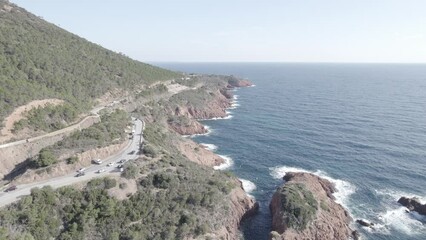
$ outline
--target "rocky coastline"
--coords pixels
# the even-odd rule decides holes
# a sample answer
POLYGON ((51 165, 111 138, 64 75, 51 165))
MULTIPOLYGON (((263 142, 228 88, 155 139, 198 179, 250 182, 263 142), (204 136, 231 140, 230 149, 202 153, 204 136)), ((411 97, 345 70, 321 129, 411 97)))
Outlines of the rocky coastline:
POLYGON ((225 85, 213 91, 209 92, 210 100, 206 102, 202 105, 196 106, 192 104, 188 104, 176 106, 174 109, 169 109, 169 113, 176 118, 180 118, 180 122, 173 121, 169 121, 169 127, 181 135, 191 135, 204 134, 208 133, 208 129, 199 122, 197 121, 219 118, 224 118, 228 116, 227 110, 232 106, 233 100, 233 94, 231 90, 235 88, 253 86, 251 82, 233 77, 231 77, 225 85))
POLYGON ((285 184, 279 187, 273 196, 270 204, 270 208, 272 215, 272 230, 270 234, 270 239, 278 240, 303 239, 358 239, 358 233, 350 228, 352 220, 349 214, 340 204, 336 203, 333 194, 336 190, 333 184, 327 180, 310 173, 298 172, 289 172, 284 176, 285 184))
MULTIPOLYGON (((168 122, 169 128, 181 135, 186 135, 205 134, 209 130, 198 121, 215 118, 223 118, 227 116, 226 110, 231 107, 233 99, 232 89, 236 87, 244 87, 253 85, 249 81, 232 78, 226 85, 209 92, 210 100, 201 105, 196 106, 189 104, 177 106, 173 109, 169 109, 169 114, 184 120, 172 122, 168 122)), ((224 219, 223 227, 212 233, 206 234, 206 237, 214 239, 239 239, 241 235, 239 228, 242 220, 255 214, 259 207, 258 203, 244 191, 241 181, 235 178, 235 187, 229 194, 229 217, 224 219)), ((179 145, 180 152, 190 160, 204 166, 211 167, 217 166, 224 163, 224 159, 189 139, 183 139, 179 145)))

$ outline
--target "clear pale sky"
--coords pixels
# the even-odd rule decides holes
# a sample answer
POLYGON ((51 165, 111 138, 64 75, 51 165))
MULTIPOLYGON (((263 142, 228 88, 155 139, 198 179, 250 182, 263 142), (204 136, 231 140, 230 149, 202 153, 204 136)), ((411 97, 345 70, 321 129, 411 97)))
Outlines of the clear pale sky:
POLYGON ((131 57, 143 61, 241 62, 400 62, 404 63, 417 62, 426 63, 426 0, 242 0, 132 0, 10 0, 33 13, 69 31, 117 52, 122 52, 131 57))

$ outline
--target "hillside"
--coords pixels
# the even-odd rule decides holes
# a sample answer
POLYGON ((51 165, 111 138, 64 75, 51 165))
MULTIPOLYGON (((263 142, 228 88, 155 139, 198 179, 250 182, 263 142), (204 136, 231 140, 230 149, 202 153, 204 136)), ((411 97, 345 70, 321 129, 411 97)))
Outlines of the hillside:
POLYGON ((33 100, 51 98, 63 99, 79 112, 86 110, 92 105, 95 98, 115 89, 130 89, 134 85, 150 84, 156 81, 167 80, 180 76, 177 73, 156 67, 133 60, 121 54, 113 52, 66 31, 48 22, 5 0, 0 0, 0 122, 17 107, 25 104, 33 100))
POLYGON ((138 62, 108 50, 61 29, 4 0, 0 0, 0 122, 9 114, 19 116, 19 112, 25 112, 21 119, 14 123, 13 133, 16 140, 16 131, 34 131, 35 135, 63 128, 68 125, 77 126, 65 134, 30 138, 26 138, 23 143, 2 148, 0 152, 0 174, 4 176, 0 184, 0 201, 6 206, 0 209, 0 239, 95 239, 236 239, 240 237, 239 228, 241 220, 255 212, 258 206, 244 191, 241 182, 229 172, 215 171, 213 167, 224 163, 224 159, 187 138, 182 137, 183 132, 194 134, 206 130, 196 119, 223 117, 232 103, 232 87, 243 86, 243 81, 231 76, 186 75, 184 79, 177 73, 138 62), (131 121, 131 116, 144 121, 143 142, 138 142, 130 152, 126 145, 133 146, 134 138, 128 134, 137 121, 131 121), (91 111, 91 117, 97 118, 88 124, 74 124, 100 97, 104 105, 99 111, 91 111), (11 196, 8 189, 16 193, 27 187, 28 191, 14 201, 5 203, 5 197, 11 196), (102 159, 103 172, 93 171, 93 159, 102 159), (55 178, 66 179, 67 187, 55 185, 55 178), (86 180, 74 174, 77 169, 85 172, 86 180), (117 93, 113 103, 103 97, 117 93), (35 105, 33 109, 27 109, 28 103, 35 105), (42 105, 47 100, 51 105, 42 105), (130 155, 136 158, 127 159, 130 155))

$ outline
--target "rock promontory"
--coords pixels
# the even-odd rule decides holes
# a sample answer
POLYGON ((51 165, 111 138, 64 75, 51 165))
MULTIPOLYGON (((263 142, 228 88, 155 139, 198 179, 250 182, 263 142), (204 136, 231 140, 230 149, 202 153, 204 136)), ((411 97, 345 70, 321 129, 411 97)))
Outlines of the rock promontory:
POLYGON ((329 181, 310 173, 294 172, 289 172, 284 176, 285 184, 278 188, 273 197, 270 204, 270 208, 272 215, 272 231, 270 234, 270 239, 278 240, 279 239, 291 240, 302 239, 344 239, 357 238, 357 232, 353 231, 349 226, 352 220, 348 212, 339 204, 335 202, 335 198, 332 194, 336 191, 334 185, 329 181))
POLYGON ((420 200, 418 198, 414 197, 413 198, 401 197, 397 202, 406 207, 411 211, 415 211, 420 214, 422 215, 426 215, 426 204, 421 204, 420 200))

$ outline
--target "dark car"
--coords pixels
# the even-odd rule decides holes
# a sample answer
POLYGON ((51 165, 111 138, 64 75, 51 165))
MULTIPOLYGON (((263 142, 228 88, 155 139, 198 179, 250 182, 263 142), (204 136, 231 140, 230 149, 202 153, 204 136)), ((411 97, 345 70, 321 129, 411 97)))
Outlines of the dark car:
POLYGON ((83 171, 80 172, 79 171, 77 175, 74 176, 77 177, 84 176, 85 174, 85 172, 83 171))
POLYGON ((7 192, 13 191, 17 189, 17 186, 13 185, 9 187, 4 191, 7 192))

